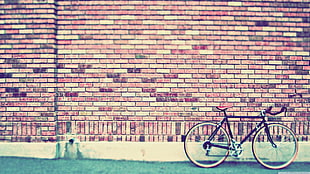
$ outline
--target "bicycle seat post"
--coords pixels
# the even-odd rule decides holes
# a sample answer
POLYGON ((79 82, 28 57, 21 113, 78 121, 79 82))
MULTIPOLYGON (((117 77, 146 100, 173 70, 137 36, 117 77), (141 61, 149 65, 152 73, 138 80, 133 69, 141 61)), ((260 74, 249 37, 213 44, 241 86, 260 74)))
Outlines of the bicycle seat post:
POLYGON ((224 111, 223 109, 224 116, 227 117, 226 109, 227 110, 226 108, 224 111))
POLYGON ((226 109, 227 111, 227 109, 233 107, 231 106, 219 106, 215 108, 217 108, 217 109, 224 113, 224 116, 227 117, 226 109))

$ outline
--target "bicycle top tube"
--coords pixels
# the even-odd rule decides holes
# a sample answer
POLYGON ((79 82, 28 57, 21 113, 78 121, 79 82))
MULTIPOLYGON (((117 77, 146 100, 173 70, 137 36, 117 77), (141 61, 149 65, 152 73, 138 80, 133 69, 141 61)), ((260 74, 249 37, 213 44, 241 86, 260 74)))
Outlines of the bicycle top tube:
POLYGON ((224 116, 227 118, 254 118, 252 119, 262 118, 262 116, 224 116))

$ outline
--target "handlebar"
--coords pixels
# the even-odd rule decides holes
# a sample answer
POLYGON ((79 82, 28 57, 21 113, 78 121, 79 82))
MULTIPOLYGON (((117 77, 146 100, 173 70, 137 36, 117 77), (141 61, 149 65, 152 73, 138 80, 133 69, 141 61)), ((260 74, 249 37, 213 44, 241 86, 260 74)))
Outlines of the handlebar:
POLYGON ((266 111, 265 109, 265 113, 267 113, 271 115, 277 115, 283 113, 283 112, 287 112, 287 108, 286 107, 282 107, 280 111, 278 112, 271 112, 271 111, 273 107, 271 105, 266 111))

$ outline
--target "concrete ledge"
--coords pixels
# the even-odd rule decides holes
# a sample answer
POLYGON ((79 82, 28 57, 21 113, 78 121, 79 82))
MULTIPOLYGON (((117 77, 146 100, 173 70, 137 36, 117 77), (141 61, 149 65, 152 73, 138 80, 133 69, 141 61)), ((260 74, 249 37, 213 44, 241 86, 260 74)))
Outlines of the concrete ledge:
MULTIPOLYGON (((147 161, 183 161, 187 160, 187 159, 183 151, 183 143, 175 143, 171 142, 167 143, 155 143, 147 142, 149 143, 135 142, 80 142, 79 145, 79 152, 82 158, 91 159, 105 159, 124 160, 147 161)), ((61 152, 60 158, 66 157, 66 153, 65 144, 67 143, 61 143, 60 148, 61 152)), ((73 148, 77 147, 73 145, 73 148)))
MULTIPOLYGON (((28 157, 35 158, 45 158, 49 159, 64 158, 70 158, 74 159, 78 158, 93 159, 103 159, 124 160, 147 161, 188 161, 183 149, 183 142, 76 142, 72 143, 66 142, 60 142, 58 143, 0 143, 0 156, 28 157)), ((296 161, 303 162, 310 162, 310 155, 307 151, 310 147, 310 142, 299 142, 299 152, 296 161)), ((243 145, 244 151, 243 156, 239 159, 227 158, 228 161, 255 161, 251 149, 251 143, 246 143, 243 145)))
POLYGON ((0 156, 17 157, 23 157, 36 158, 55 159, 55 156, 57 152, 57 143, 0 143, 0 156))
MULTIPOLYGON (((80 156, 77 157, 89 159, 104 159, 125 160, 148 161, 188 161, 184 151, 182 142, 80 142, 78 146, 74 146, 74 148, 78 147, 80 156)), ((295 161, 304 162, 310 162, 310 153, 307 153, 307 151, 310 147, 310 143, 306 142, 301 142, 303 143, 299 143, 299 152, 297 157, 295 161)), ((244 151, 241 158, 237 159, 230 157, 226 159, 229 161, 256 161, 252 153, 251 147, 251 143, 245 143, 243 146, 244 151)), ((61 158, 65 157, 66 152, 65 145, 64 141, 60 146, 61 154, 59 157, 61 158)))

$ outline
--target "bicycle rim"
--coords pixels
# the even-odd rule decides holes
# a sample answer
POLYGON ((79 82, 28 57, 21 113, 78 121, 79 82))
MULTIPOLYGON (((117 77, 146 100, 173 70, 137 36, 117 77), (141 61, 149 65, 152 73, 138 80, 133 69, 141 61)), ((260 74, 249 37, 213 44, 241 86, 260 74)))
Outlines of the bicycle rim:
MULTIPOLYGON (((217 125, 213 123, 206 122, 202 123, 196 125, 189 130, 185 138, 184 145, 184 149, 187 156, 191 162, 200 167, 209 168, 214 167, 222 163, 227 157, 228 153, 228 149, 220 148, 212 146, 213 147, 207 147, 207 149, 204 148, 203 145, 209 138, 212 133, 216 129, 217 125)), ((211 141, 211 143, 223 146, 229 147, 230 140, 226 131, 221 127, 217 132, 214 137, 211 141)))
POLYGON ((252 150, 255 157, 258 162, 263 166, 270 169, 281 169, 286 167, 292 163, 297 156, 298 148, 297 138, 296 137, 292 130, 285 126, 280 124, 269 124, 268 127, 270 133, 270 137, 275 145, 273 145, 267 135, 265 127, 262 127, 256 134, 253 140, 252 146, 252 150))

